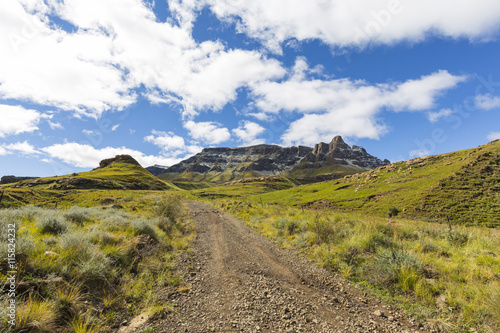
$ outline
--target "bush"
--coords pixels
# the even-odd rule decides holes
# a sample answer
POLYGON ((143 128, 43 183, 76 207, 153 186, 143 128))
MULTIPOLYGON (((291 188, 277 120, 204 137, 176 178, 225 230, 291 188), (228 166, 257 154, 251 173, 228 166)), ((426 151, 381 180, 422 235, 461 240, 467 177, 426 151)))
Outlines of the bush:
POLYGON ((325 219, 323 219, 319 216, 316 216, 314 220, 307 225, 308 229, 313 232, 317 235, 317 239, 319 243, 326 243, 333 239, 336 233, 335 227, 334 227, 333 223, 325 219))
POLYGON ((183 223, 186 216, 185 210, 180 198, 178 197, 170 197, 163 201, 159 202, 155 208, 155 216, 162 218, 166 217, 171 221, 176 224, 183 223))
POLYGON ((131 222, 131 226, 134 231, 135 236, 136 235, 148 235, 152 238, 156 240, 158 240, 157 234, 155 230, 152 225, 151 221, 144 219, 136 219, 131 222))
POLYGON ((365 274, 368 280, 372 283, 379 286, 390 289, 398 288, 403 291, 412 290, 415 286, 422 274, 423 263, 409 253, 402 251, 389 250, 385 249, 376 254, 374 264, 365 266, 365 274))
POLYGON ((84 207, 73 206, 64 212, 63 215, 66 220, 71 222, 79 226, 83 226, 84 223, 90 221, 91 219, 90 213, 89 209, 83 208, 84 207))
POLYGON ((388 218, 396 217, 400 212, 400 210, 399 209, 395 207, 390 207, 392 208, 389 208, 388 214, 388 218))
POLYGON ((448 232, 445 235, 446 240, 451 244, 457 246, 464 246, 468 242, 470 238, 470 234, 465 230, 458 230, 452 229, 450 228, 448 232))
POLYGON ((57 235, 65 233, 67 231, 68 227, 63 218, 58 215, 42 215, 39 219, 36 226, 40 229, 40 233, 45 234, 50 234, 57 235))

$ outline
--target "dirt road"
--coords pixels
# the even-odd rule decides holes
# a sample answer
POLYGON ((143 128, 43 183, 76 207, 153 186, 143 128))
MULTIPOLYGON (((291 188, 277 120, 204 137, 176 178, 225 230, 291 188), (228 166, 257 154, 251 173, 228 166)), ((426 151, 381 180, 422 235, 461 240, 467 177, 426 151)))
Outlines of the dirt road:
POLYGON ((330 274, 292 253, 284 251, 251 230, 233 217, 201 203, 189 202, 190 216, 196 223, 197 237, 193 245, 193 253, 178 266, 185 268, 186 281, 190 288, 189 292, 171 294, 170 299, 178 304, 177 310, 155 324, 159 332, 413 332, 419 331, 418 325, 397 311, 387 308, 353 288, 339 277, 330 274))

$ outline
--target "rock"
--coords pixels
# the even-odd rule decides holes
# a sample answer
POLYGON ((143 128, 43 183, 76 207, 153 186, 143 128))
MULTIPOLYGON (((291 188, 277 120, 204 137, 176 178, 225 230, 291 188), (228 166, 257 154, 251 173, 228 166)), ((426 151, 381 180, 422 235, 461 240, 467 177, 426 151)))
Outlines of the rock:
POLYGON ((115 163, 123 163, 136 165, 140 165, 134 158, 129 155, 117 155, 113 158, 111 158, 103 160, 99 163, 99 167, 96 169, 103 168, 104 168, 111 165, 115 163))
POLYGON ((385 317, 384 312, 383 312, 379 310, 375 310, 373 314, 378 317, 385 317))

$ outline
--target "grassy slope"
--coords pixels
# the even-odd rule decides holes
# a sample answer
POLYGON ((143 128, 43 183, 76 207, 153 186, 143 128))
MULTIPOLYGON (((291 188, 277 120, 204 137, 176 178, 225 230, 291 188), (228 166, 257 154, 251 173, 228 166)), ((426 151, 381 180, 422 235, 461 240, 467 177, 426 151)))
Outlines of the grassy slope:
POLYGON ((262 200, 266 203, 276 203, 294 206, 332 207, 346 211, 357 211, 384 217, 392 206, 401 210, 404 217, 439 221, 447 221, 448 217, 454 223, 496 226, 500 226, 500 175, 498 166, 500 161, 500 140, 477 148, 397 163, 352 176, 345 179, 292 188, 248 198, 256 202, 262 200))
POLYGON ((131 189, 154 190, 179 189, 175 186, 164 182, 153 176, 145 169, 140 166, 126 163, 115 163, 104 168, 94 170, 77 174, 61 176, 41 178, 33 181, 23 181, 18 184, 24 187, 29 187, 37 189, 85 189, 89 188, 94 189, 131 189))
POLYGON ((256 195, 283 190, 296 186, 296 183, 291 179, 285 177, 275 176, 271 176, 269 177, 263 177, 244 179, 246 180, 232 182, 226 185, 208 188, 199 189, 191 191, 191 194, 200 197, 212 199, 217 198, 234 198, 238 197, 240 198, 247 197, 251 195, 256 195))

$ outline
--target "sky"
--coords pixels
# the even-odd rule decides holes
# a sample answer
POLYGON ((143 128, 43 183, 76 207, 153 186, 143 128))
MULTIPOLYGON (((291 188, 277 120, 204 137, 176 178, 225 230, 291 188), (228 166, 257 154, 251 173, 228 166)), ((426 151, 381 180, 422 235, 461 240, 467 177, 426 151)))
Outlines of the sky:
POLYGON ((252 0, 1 0, 0 5, 0 175, 33 176, 53 176, 88 170, 98 166, 99 161, 120 154, 130 154, 144 166, 172 165, 209 147, 236 147, 263 144, 314 146, 318 142, 330 142, 334 136, 341 135, 347 143, 363 146, 369 153, 382 159, 396 161, 472 148, 500 138, 500 2, 496 0, 252 0))

